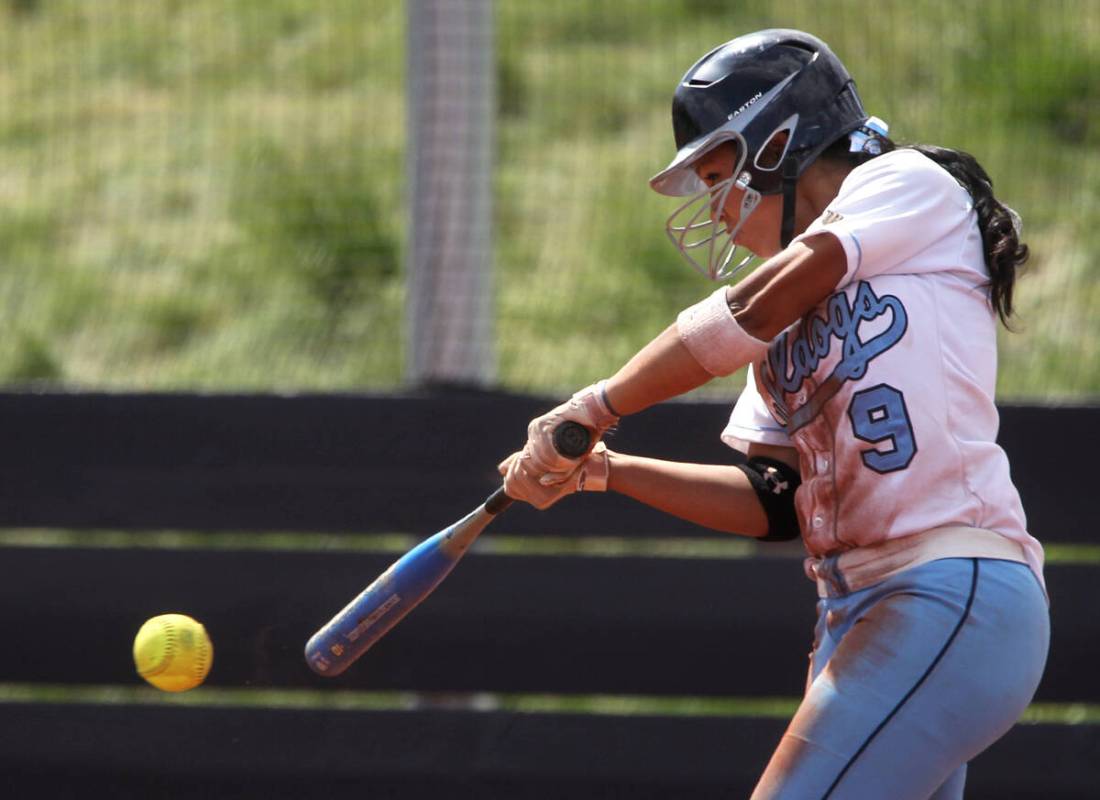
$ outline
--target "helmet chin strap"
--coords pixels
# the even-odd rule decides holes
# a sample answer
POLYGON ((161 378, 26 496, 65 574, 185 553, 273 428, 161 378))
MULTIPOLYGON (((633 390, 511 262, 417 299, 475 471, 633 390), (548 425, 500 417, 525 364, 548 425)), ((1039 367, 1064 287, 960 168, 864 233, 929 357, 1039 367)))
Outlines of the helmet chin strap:
POLYGON ((788 157, 782 163, 782 193, 783 199, 781 229, 780 234, 781 246, 784 250, 790 243, 794 235, 796 196, 795 190, 798 176, 798 163, 794 158, 788 157))

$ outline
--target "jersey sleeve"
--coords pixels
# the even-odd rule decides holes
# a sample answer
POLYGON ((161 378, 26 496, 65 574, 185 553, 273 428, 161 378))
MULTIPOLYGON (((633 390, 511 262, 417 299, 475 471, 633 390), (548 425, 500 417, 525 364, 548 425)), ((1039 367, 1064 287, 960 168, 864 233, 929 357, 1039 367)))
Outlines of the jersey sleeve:
POLYGON ((799 241, 820 232, 831 232, 841 242, 847 258, 847 270, 837 288, 853 281, 891 272, 903 264, 908 273, 922 260, 913 258, 923 251, 935 247, 971 221, 972 204, 969 195, 945 169, 915 150, 900 149, 871 160, 853 170, 843 182, 837 195, 817 220, 793 241, 799 241))
POLYGON ((752 364, 748 368, 747 382, 735 405, 728 423, 721 435, 722 441, 732 448, 747 453, 749 445, 753 443, 794 447, 793 442, 788 435, 785 426, 779 423, 773 418, 757 388, 752 364))

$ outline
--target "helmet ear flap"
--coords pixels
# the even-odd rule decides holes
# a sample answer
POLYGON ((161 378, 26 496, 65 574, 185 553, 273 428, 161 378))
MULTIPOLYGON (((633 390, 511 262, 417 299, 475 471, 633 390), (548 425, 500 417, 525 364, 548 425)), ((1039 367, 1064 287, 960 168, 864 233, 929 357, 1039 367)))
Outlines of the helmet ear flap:
POLYGON ((760 171, 771 172, 778 170, 784 162, 798 122, 798 114, 794 114, 778 126, 769 136, 757 152, 753 161, 753 166, 760 171))

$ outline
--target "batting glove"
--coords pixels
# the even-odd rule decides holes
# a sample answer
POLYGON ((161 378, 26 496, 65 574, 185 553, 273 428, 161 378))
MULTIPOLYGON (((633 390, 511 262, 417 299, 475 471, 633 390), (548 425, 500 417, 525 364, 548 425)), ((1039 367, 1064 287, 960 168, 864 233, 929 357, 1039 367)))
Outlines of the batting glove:
POLYGON ((564 479, 556 476, 550 481, 546 480, 549 474, 538 472, 528 446, 521 452, 514 453, 498 465, 498 470, 504 477, 504 490, 510 497, 527 502, 539 510, 545 510, 565 496, 579 491, 607 491, 609 472, 608 451, 603 442, 599 442, 564 479))
POLYGON ((579 460, 561 455, 554 446, 553 433, 563 421, 578 422, 591 432, 593 442, 597 442, 607 430, 618 422, 619 417, 610 406, 606 393, 606 379, 580 390, 568 401, 530 422, 528 428, 528 440, 523 452, 529 452, 532 470, 550 482, 557 480, 565 481, 577 468, 579 460))

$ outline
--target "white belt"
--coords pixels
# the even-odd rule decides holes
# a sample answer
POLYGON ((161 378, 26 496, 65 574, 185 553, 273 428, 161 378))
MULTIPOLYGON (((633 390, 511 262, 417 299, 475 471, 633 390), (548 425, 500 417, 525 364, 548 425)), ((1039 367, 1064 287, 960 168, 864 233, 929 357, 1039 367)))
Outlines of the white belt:
POLYGON ((900 572, 934 560, 946 558, 987 558, 1027 563, 1023 547, 1020 543, 994 531, 964 526, 945 526, 909 536, 886 540, 872 545, 858 547, 836 555, 807 558, 804 563, 806 575, 817 583, 819 597, 837 596, 857 591, 880 582, 900 572))

